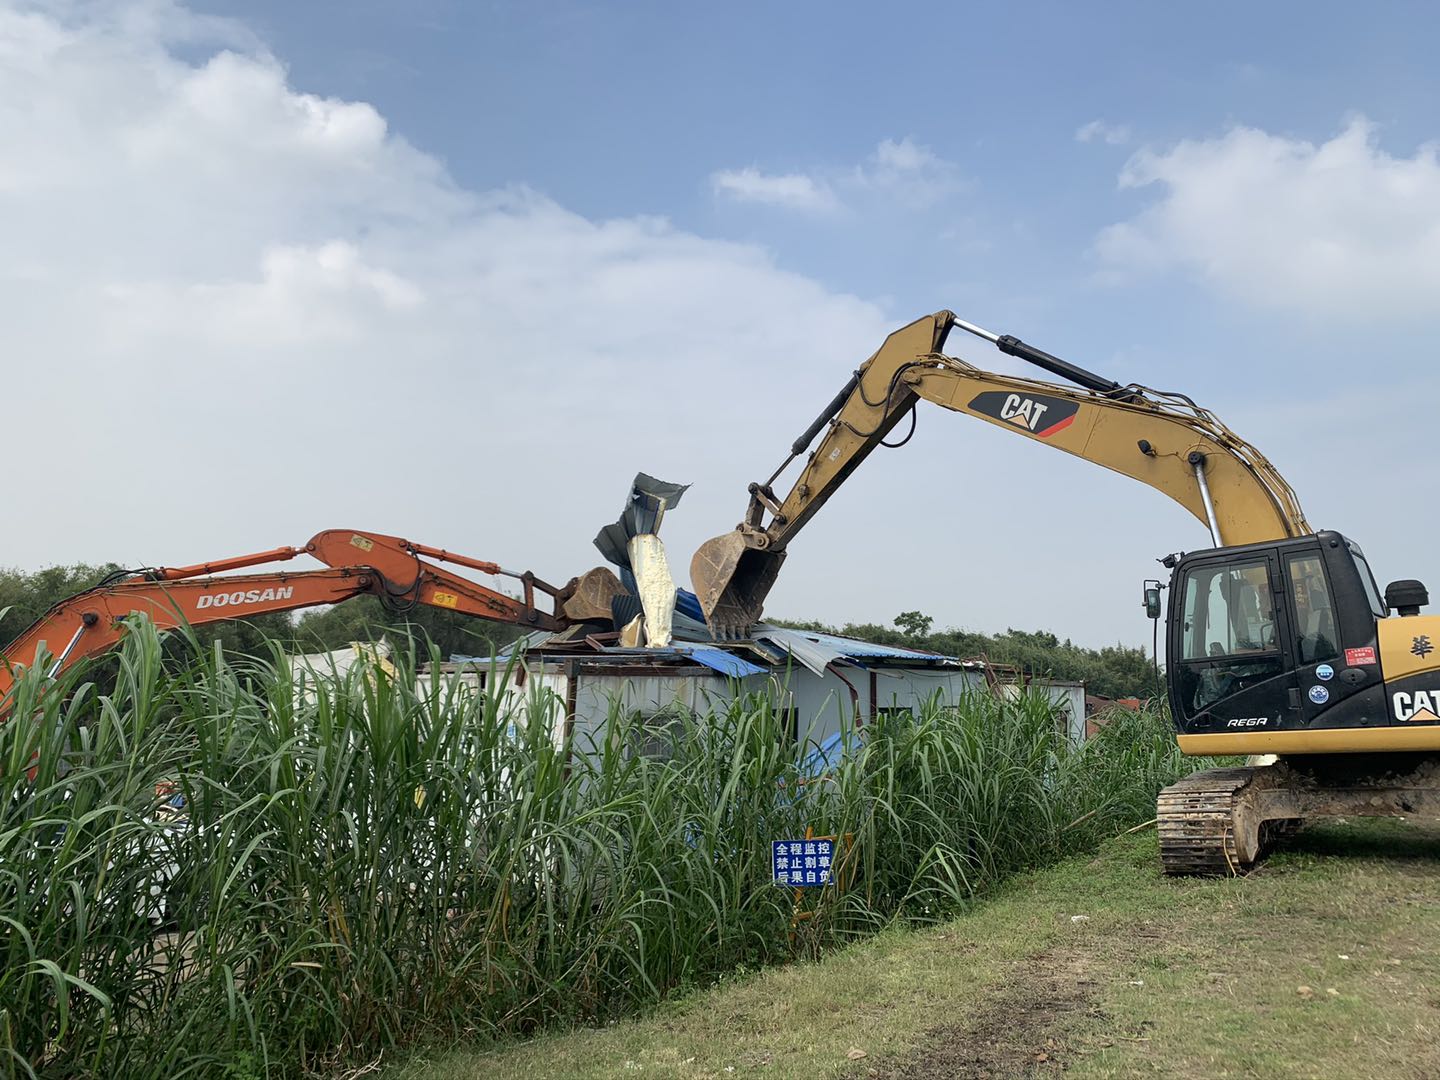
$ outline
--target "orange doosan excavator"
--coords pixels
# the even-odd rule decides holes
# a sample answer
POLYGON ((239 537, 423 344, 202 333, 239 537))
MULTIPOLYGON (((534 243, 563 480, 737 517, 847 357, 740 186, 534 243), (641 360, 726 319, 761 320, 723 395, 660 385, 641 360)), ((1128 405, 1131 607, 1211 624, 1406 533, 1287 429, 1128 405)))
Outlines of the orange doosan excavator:
POLYGON ((557 631, 585 617, 586 591, 594 576, 608 573, 599 569, 558 588, 527 572, 509 571, 496 564, 378 533, 335 529, 320 532, 302 547, 285 547, 183 567, 123 572, 97 586, 59 602, 0 652, 0 719, 8 713, 10 692, 22 670, 39 662, 47 663, 47 674, 53 677, 82 658, 111 649, 125 632, 125 616, 144 613, 161 629, 338 603, 363 595, 374 595, 394 606, 422 605, 529 628, 557 631), (516 599, 439 566, 440 561, 519 581, 523 597, 516 599), (327 568, 224 576, 230 571, 290 560, 302 555, 312 556, 327 568), (535 607, 536 591, 551 598, 550 612, 535 607))

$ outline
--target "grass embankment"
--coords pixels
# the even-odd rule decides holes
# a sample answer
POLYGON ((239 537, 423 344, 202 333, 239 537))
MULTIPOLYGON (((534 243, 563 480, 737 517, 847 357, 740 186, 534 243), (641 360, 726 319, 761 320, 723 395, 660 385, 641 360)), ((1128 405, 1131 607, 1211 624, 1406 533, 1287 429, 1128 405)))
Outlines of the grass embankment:
POLYGON ((149 626, 137 624, 105 670, 119 673, 103 694, 79 670, 50 687, 36 665, 16 687, 12 720, 0 727, 0 1069, 50 1074, 283 1076, 331 1070, 415 1041, 499 1038, 627 1016, 741 969, 754 970, 855 940, 900 920, 932 922, 960 909, 1014 872, 1085 850, 1150 814, 1155 790, 1195 764, 1178 758, 1163 717, 1130 716, 1081 748, 1069 746, 1042 696, 1005 702, 985 693, 876 724, 817 782, 768 697, 745 697, 703 716, 613 717, 603 746, 576 755, 554 741, 562 702, 536 693, 515 713, 454 683, 416 684, 412 657, 393 675, 370 665, 318 685, 277 655, 270 665, 201 649, 177 665, 149 626), (790 896, 770 884, 769 841, 804 834, 853 834, 853 888, 820 896, 817 915, 792 942, 790 896), (187 801, 182 823, 157 817, 156 784, 175 782, 187 801))
POLYGON ((1440 829, 1384 821, 1323 824, 1304 831, 1251 877, 1237 880, 1165 879, 1158 871, 1153 833, 1109 841, 1097 857, 1078 857, 1013 879, 967 914, 937 927, 891 930, 819 961, 761 973, 689 998, 644 1019, 489 1050, 426 1055, 393 1074, 442 1080, 637 1077, 979 1078, 1016 1076, 1430 1078, 1440 1069, 1440 829))

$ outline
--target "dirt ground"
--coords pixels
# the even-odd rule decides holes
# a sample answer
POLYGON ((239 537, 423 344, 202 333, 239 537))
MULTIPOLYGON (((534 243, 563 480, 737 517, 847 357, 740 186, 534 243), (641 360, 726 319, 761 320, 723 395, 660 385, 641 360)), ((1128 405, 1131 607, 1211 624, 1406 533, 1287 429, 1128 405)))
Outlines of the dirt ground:
POLYGON ((1084 952, 1065 953, 1046 952, 1015 965, 1001 982, 988 988, 973 1017, 964 1022, 936 1027, 926 1032, 923 1043, 894 1064, 868 1068, 864 1075, 882 1080, 990 1080, 1013 1077, 1046 1076, 1062 1072, 1069 1052, 1065 1034, 1074 1013, 1084 1012, 1099 1020, 1106 1018, 1097 1001, 1098 983, 1089 975, 1093 959, 1084 952))

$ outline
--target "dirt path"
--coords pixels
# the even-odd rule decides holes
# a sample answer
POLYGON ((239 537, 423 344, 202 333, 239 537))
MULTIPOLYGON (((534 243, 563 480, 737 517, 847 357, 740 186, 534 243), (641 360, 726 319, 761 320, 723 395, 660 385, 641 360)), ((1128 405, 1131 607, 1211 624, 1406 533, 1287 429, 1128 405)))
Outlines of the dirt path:
POLYGON ((1440 918, 1440 830, 1422 827, 1399 830, 1383 826, 1323 827, 1293 841, 1282 855, 1244 882, 1190 885, 1216 902, 1065 949, 1046 951, 1020 962, 987 989, 967 1022, 935 1027, 907 1055, 853 1075, 920 1080, 1053 1076, 1063 1072, 1130 1075, 1162 1068, 1174 1075, 1199 1077, 1234 1072, 1251 1075, 1433 1077, 1440 1074, 1440 994, 1433 990, 1434 959, 1426 938, 1440 918), (1216 1027, 1255 1031, 1253 1045, 1217 1045, 1216 1027), (1271 929, 1261 937, 1243 912, 1248 898, 1271 915, 1271 929), (1354 1051, 1332 1056, 1322 1045, 1338 1036, 1354 1051), (1337 888, 1313 888, 1304 878, 1317 872, 1337 888), (1146 970, 1163 996, 1145 1001, 1146 970), (1132 993, 1117 988, 1116 971, 1138 976, 1125 981, 1132 993), (1404 1049, 1392 1045, 1394 1033, 1415 1041, 1404 1049), (1249 1022, 1236 1023, 1231 1011, 1249 1011, 1249 1022), (1267 1045, 1277 1028, 1284 1037, 1267 1045))
MULTIPOLYGON (((1105 969, 1132 968, 1168 943, 1170 936, 1153 925, 1139 926, 1098 948, 1095 940, 1053 948, 1009 965, 1003 976, 985 988, 966 1022, 939 1026, 926 1031, 921 1044, 896 1062, 866 1067, 863 1075, 880 1080, 980 1080, 1059 1075, 1072 1065, 1077 1055, 1092 1052, 1073 1043, 1073 1033, 1079 1028, 1111 1030, 1115 1019, 1104 1010, 1105 969)), ((1120 1041, 1149 1042, 1144 1021, 1133 1033, 1115 1032, 1098 1042, 1103 1050, 1120 1041)))
POLYGON ((1058 1075, 1063 1070, 1068 1053, 1065 1034, 1077 1012, 1104 1019, 1097 1002, 1097 982, 1091 977, 1092 957, 1083 952, 1060 953, 1047 952, 1018 964, 1000 983, 987 988, 972 1017, 963 1023, 941 1026, 926 1032, 922 1044, 894 1064, 869 1067, 864 1075, 884 1080, 989 1080, 1005 1077, 1058 1075))

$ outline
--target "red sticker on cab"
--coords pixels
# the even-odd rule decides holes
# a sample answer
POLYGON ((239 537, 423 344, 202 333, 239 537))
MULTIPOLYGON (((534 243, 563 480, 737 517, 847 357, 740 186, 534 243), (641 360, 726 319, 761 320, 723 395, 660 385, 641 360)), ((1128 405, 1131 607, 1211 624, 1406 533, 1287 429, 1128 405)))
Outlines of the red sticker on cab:
POLYGON ((1377 663, 1376 650, 1372 647, 1362 647, 1360 648, 1347 648, 1344 653, 1346 666, 1373 665, 1377 663))

